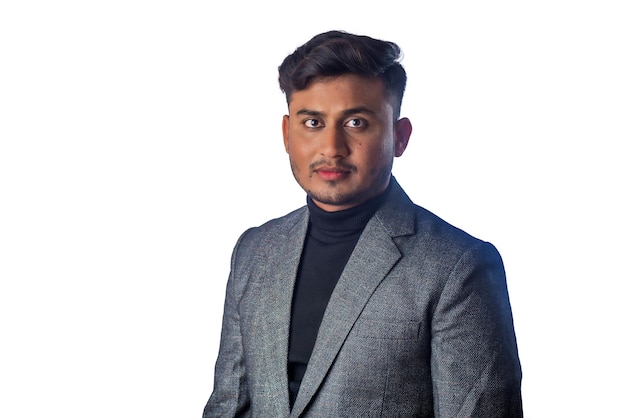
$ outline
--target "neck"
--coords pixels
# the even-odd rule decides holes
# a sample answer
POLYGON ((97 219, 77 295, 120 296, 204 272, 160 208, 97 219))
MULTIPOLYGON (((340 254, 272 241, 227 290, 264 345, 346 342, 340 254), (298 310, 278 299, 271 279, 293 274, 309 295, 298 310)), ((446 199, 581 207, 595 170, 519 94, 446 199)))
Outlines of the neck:
POLYGON ((331 212, 326 211, 315 204, 313 200, 307 196, 307 205, 309 209, 311 227, 311 232, 318 238, 324 238, 326 239, 346 237, 356 233, 360 233, 384 200, 388 194, 389 186, 386 191, 356 206, 347 209, 331 212))

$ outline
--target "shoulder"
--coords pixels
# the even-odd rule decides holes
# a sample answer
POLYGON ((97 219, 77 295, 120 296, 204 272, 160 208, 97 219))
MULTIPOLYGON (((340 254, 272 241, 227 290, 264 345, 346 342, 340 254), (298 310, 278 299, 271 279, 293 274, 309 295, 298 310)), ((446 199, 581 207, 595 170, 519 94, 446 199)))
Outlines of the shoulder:
POLYGON ((432 256, 446 259, 448 266, 459 272, 487 267, 503 271, 503 263, 500 253, 492 243, 482 240, 447 222, 423 208, 418 208, 418 229, 432 256))
POLYGON ((423 239, 433 242, 446 242, 452 244, 457 244, 463 247, 473 246, 484 241, 468 233, 459 227, 448 222, 432 212, 418 205, 414 205, 414 211, 416 222, 416 230, 423 239))
POLYGON ((245 231, 240 237, 237 243, 237 248, 251 250, 265 248, 275 243, 279 240, 289 238, 297 227, 308 222, 308 211, 305 205, 281 217, 272 219, 259 226, 252 227, 245 231))
POLYGON ((437 253, 445 248, 449 250, 454 247, 466 249, 484 242, 480 239, 468 233, 462 229, 448 222, 429 210, 414 203, 395 180, 392 185, 392 189, 388 199, 376 215, 392 236, 399 237, 403 236, 411 240, 415 240, 428 247, 432 247, 437 253))
POLYGON ((465 259, 468 261, 476 261, 488 259, 501 261, 499 252, 493 244, 470 234, 464 230, 444 220, 428 210, 416 205, 415 209, 417 237, 423 244, 433 255, 437 254, 440 257, 448 256, 451 263, 455 260, 459 262, 465 259))
POLYGON ((448 222, 429 210, 412 202, 406 193, 396 183, 388 201, 377 215, 379 219, 385 226, 407 260, 412 263, 424 263, 441 268, 450 268, 463 260, 489 259, 497 261, 500 257, 497 250, 493 245, 448 222))

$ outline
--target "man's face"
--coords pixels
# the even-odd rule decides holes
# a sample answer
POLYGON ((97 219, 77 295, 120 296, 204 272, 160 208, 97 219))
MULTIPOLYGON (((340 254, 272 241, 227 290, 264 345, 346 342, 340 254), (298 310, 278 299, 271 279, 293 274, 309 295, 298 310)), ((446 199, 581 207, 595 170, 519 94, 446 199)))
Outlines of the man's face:
POLYGON ((343 75, 338 77, 321 79, 313 82, 304 90, 293 92, 288 114, 283 117, 283 136, 285 148, 288 154, 295 179, 318 206, 327 211, 337 211, 355 206, 383 192, 390 181, 393 158, 401 156, 407 145, 411 130, 409 119, 394 120, 392 107, 385 94, 384 81, 379 78, 367 78, 355 75, 343 75))

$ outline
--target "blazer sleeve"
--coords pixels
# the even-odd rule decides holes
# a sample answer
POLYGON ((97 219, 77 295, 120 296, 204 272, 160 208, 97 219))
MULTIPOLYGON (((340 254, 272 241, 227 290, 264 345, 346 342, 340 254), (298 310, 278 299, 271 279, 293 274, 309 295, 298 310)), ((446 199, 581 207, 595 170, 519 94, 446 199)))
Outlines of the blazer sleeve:
POLYGON ((481 241, 465 251, 451 271, 433 315, 432 330, 431 363, 434 397, 434 405, 437 417, 522 417, 521 386, 521 370, 503 264, 499 254, 493 245, 481 241))
POLYGON ((203 418, 218 417, 244 417, 250 414, 250 401, 247 384, 247 378, 243 352, 242 339, 240 328, 240 316, 238 310, 238 305, 245 288, 245 279, 238 277, 237 257, 242 242, 248 231, 239 238, 233 252, 231 259, 230 273, 227 284, 219 352, 215 367, 213 391, 203 412, 203 418))

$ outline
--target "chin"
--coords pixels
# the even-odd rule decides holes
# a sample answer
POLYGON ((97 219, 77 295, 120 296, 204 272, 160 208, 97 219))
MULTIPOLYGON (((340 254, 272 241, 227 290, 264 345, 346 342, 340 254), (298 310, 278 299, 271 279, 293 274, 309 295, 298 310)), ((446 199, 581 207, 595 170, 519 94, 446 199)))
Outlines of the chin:
POLYGON ((306 192, 311 198, 318 202, 329 205, 338 206, 350 206, 356 205, 367 199, 364 192, 344 192, 336 190, 330 191, 319 191, 311 190, 306 192))

